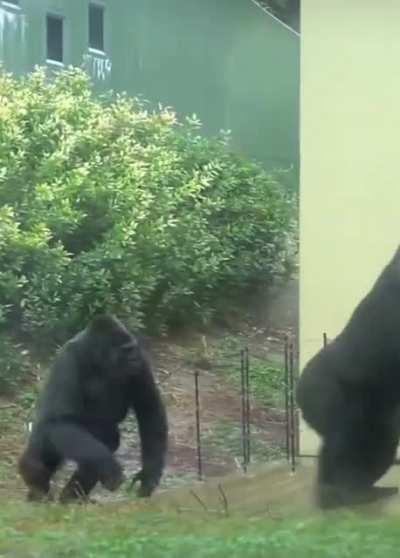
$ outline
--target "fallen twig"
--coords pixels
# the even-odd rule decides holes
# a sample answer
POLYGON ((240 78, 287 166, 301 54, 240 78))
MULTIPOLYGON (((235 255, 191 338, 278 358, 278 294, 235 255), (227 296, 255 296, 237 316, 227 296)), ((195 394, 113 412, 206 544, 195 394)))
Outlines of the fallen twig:
POLYGON ((208 511, 208 509, 204 502, 201 499, 194 491, 195 490, 190 490, 190 492, 193 496, 203 508, 207 513, 208 511))
POLYGON ((218 489, 220 493, 224 510, 225 515, 228 516, 229 514, 228 501, 224 490, 223 489, 221 484, 218 484, 218 489))

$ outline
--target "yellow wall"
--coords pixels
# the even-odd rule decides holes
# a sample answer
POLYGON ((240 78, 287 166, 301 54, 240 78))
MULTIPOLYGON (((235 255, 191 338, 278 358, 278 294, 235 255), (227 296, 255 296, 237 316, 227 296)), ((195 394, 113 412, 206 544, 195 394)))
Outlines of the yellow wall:
MULTIPOLYGON (((367 292, 382 268, 392 256, 400 239, 400 0, 302 0, 301 76, 301 190, 300 321, 300 368, 321 347, 323 330, 331 338, 340 332, 356 305, 367 292)), ((302 423, 301 427, 300 450, 302 454, 316 454, 318 439, 302 423)))

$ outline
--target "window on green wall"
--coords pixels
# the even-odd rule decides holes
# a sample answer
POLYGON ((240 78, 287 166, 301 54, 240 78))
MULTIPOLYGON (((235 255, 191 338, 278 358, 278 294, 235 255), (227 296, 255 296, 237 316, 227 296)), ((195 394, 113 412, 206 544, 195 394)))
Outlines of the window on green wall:
POLYGON ((59 63, 63 62, 63 17, 48 14, 46 23, 47 37, 47 60, 54 61, 59 63))
POLYGON ((89 47, 96 50, 104 52, 104 6, 94 3, 89 3, 89 47))

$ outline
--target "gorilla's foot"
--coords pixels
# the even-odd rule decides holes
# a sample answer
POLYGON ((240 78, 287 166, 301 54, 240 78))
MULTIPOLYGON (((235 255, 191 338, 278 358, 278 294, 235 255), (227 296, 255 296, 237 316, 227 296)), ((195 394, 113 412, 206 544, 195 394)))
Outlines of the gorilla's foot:
POLYGON ((117 461, 113 461, 105 473, 100 474, 100 482, 107 490, 111 491, 115 491, 125 482, 126 478, 123 471, 121 465, 117 461))
POLYGON ((337 486, 335 485, 319 485, 317 493, 317 505, 322 509, 328 509, 372 503, 396 495, 399 491, 399 487, 382 487, 374 486, 362 489, 337 486))

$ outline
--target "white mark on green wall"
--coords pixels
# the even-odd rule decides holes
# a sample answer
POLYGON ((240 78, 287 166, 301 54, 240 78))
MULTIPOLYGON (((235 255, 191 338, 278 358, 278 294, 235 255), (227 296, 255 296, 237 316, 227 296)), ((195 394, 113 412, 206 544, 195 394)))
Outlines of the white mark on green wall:
POLYGON ((83 56, 84 65, 86 69, 95 79, 103 81, 111 74, 112 66, 111 60, 105 57, 101 56, 97 56, 90 53, 83 56))
POLYGON ((0 52, 3 56, 6 42, 11 38, 12 40, 13 49, 17 48, 21 51, 23 51, 25 44, 27 22, 24 14, 20 12, 11 11, 1 6, 0 11, 0 52))

